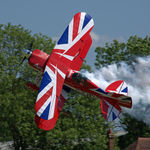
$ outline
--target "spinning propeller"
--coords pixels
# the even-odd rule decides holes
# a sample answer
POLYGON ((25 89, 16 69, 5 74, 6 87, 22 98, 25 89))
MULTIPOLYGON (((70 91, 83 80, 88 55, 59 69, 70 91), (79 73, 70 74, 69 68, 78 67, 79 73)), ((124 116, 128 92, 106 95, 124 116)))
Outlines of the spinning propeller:
POLYGON ((29 59, 30 55, 31 57, 32 51, 33 41, 32 41, 29 47, 29 49, 23 49, 22 52, 24 53, 24 57, 21 62, 20 65, 23 65, 21 64, 25 61, 23 60, 29 59))

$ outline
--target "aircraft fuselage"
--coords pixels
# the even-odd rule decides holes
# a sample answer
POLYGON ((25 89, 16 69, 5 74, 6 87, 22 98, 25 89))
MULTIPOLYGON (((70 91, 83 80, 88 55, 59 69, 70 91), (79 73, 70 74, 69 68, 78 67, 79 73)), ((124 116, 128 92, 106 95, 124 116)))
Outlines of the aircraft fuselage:
MULTIPOLYGON (((65 84, 69 86, 70 88, 80 91, 86 92, 94 95, 100 97, 100 93, 105 94, 106 92, 104 91, 95 84, 89 79, 81 73, 77 71, 73 70, 68 70, 64 83, 65 84)), ((48 59, 49 57, 50 56, 46 53, 40 50, 36 49, 37 50, 34 50, 29 58, 29 60, 28 62, 31 67, 41 72, 44 72, 45 67, 48 59)))
MULTIPOLYGON (((94 83, 84 75, 78 71, 69 69, 66 75, 66 77, 63 83, 72 89, 83 92, 89 93, 98 97, 99 98, 105 97, 108 98, 108 102, 111 95, 111 99, 117 100, 118 102, 121 106, 130 107, 130 104, 126 101, 120 101, 118 98, 118 101, 115 95, 114 97, 116 98, 113 98, 111 94, 106 92, 97 85, 94 83)), ((28 60, 28 62, 32 68, 33 68, 41 72, 44 72, 47 61, 48 61, 49 55, 46 53, 37 49, 33 51, 28 60)), ((28 84, 27 86, 32 89, 37 90, 39 88, 32 84, 28 84)), ((114 92, 113 94, 115 94, 114 92)))

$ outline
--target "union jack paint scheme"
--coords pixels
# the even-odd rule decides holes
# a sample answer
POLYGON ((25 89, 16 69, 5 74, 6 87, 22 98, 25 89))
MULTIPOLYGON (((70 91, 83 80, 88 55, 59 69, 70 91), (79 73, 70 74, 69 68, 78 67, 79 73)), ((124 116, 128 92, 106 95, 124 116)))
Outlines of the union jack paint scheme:
MULTIPOLYGON (((115 101, 111 101, 107 100, 106 96, 104 99, 104 96, 101 100, 101 110, 104 117, 107 121, 112 121, 116 119, 119 115, 121 112, 121 107, 119 106, 125 106, 125 107, 127 106, 122 103, 122 105, 120 102, 116 103, 113 102, 115 101)), ((119 81, 114 82, 107 87, 105 91, 106 92, 109 94, 111 94, 112 97, 118 97, 118 94, 121 94, 119 95, 121 99, 126 98, 126 96, 125 97, 124 96, 125 95, 129 94, 128 93, 128 88, 126 84, 123 80, 119 80, 119 81)))
POLYGON ((114 120, 118 116, 121 111, 120 106, 131 108, 132 104, 131 97, 127 96, 127 87, 124 81, 121 80, 116 82, 107 87, 105 91, 99 87, 86 77, 82 75, 79 71, 82 64, 92 43, 92 39, 91 38, 90 33, 94 25, 94 21, 93 21, 92 17, 84 12, 78 12, 73 18, 62 35, 58 41, 50 56, 44 52, 37 49, 32 52, 29 50, 22 50, 26 54, 25 57, 27 58, 30 65, 41 72, 43 72, 43 76, 40 87, 36 85, 31 83, 27 83, 28 87, 34 90, 38 90, 38 94, 35 105, 35 109, 36 113, 35 117, 35 121, 39 128, 46 130, 50 130, 54 127, 60 112, 61 112, 64 104, 66 100, 71 89, 76 89, 85 92, 89 93, 98 97, 101 99, 101 106, 103 115, 106 120, 110 121, 114 120))

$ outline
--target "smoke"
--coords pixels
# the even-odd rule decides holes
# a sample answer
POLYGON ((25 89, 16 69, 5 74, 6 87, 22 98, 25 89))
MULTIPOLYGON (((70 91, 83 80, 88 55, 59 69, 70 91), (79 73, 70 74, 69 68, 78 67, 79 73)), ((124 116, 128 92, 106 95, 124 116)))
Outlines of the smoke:
POLYGON ((127 83, 128 87, 128 95, 131 96, 133 101, 133 105, 132 109, 123 109, 123 111, 128 113, 134 117, 138 120, 141 120, 150 125, 150 56, 146 57, 141 57, 137 58, 137 62, 132 64, 132 67, 123 62, 118 66, 115 64, 110 65, 106 67, 104 67, 99 70, 95 70, 94 73, 85 72, 85 75, 90 79, 96 84, 100 87, 105 90, 106 87, 111 83, 117 80, 123 80, 127 83))

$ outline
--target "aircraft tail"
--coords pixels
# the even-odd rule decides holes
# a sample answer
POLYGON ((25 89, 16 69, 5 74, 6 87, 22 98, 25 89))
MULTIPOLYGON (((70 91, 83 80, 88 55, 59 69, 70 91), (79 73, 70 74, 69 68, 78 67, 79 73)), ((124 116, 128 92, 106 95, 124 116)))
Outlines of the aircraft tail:
POLYGON ((107 121, 112 121, 116 119, 116 118, 120 116, 119 115, 121 112, 121 107, 119 106, 128 107, 126 108, 131 108, 132 106, 132 101, 131 97, 127 96, 128 94, 128 88, 126 83, 122 80, 117 80, 119 81, 116 81, 112 83, 106 88, 105 92, 107 92, 108 97, 103 97, 101 100, 101 107, 102 113, 104 117, 107 121))

